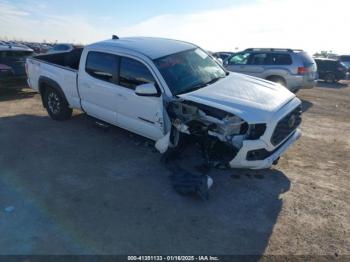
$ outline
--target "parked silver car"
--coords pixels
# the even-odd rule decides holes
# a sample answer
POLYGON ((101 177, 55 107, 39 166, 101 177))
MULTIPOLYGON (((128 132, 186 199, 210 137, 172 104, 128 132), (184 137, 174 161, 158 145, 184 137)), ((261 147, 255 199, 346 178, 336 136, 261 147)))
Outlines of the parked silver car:
POLYGON ((304 51, 303 50, 289 49, 263 48, 250 48, 233 55, 223 63, 227 70, 259 77, 264 79, 279 83, 295 93, 300 89, 305 88, 311 88, 315 86, 318 78, 317 70, 317 66, 313 58, 304 51))

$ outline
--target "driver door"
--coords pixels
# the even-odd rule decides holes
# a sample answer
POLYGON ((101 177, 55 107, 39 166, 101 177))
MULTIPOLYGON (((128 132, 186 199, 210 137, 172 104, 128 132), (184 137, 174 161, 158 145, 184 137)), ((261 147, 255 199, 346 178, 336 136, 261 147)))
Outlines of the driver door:
POLYGON ((116 87, 118 95, 118 125, 126 129, 144 136, 153 140, 157 140, 164 136, 163 131, 163 103, 160 90, 157 88, 159 92, 158 96, 140 96, 135 93, 135 88, 139 85, 147 83, 153 83, 157 86, 155 79, 150 70, 145 64, 138 60, 127 57, 120 56, 120 67, 118 81, 116 87))

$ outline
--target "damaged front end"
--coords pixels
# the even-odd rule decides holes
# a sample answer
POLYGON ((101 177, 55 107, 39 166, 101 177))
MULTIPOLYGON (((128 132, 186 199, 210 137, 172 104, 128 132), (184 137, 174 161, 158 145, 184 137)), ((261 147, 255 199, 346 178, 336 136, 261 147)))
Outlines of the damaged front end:
POLYGON ((196 141, 201 147, 202 154, 207 164, 218 164, 229 167, 229 162, 234 159, 241 148, 244 140, 254 140, 263 135, 266 129, 266 124, 261 124, 249 125, 246 121, 237 116, 219 109, 187 100, 177 100, 168 102, 165 106, 168 121, 169 123, 166 135, 156 142, 156 147, 161 153, 165 153, 169 147, 176 148, 188 137, 192 140, 196 141))

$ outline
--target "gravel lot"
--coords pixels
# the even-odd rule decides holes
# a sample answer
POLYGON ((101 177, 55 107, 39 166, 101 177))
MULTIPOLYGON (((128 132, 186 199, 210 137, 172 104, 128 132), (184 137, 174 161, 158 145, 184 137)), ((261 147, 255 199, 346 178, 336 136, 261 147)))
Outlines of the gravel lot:
MULTIPOLYGON (((320 83, 316 89, 299 91, 298 95, 303 101, 304 111, 302 127, 303 137, 281 159, 273 169, 256 171, 246 170, 211 170, 210 174, 215 181, 208 200, 183 197, 175 193, 169 182, 170 170, 160 160, 160 156, 149 141, 115 127, 105 130, 95 127, 93 119, 77 111, 71 121, 57 122, 50 119, 42 107, 39 96, 31 91, 0 93, 0 254, 218 254, 297 254, 350 255, 350 82, 345 81, 335 85, 320 83)), ((178 163, 185 166, 196 165, 194 158, 184 156, 178 163)))

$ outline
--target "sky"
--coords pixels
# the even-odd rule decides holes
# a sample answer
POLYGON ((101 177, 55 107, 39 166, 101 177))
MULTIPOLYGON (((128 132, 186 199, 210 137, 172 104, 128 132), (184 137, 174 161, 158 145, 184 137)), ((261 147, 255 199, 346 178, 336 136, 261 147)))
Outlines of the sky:
POLYGON ((86 0, 82 1, 60 0, 0 0, 0 38, 30 41, 70 42, 86 44, 110 38, 114 33, 120 37, 135 36, 150 36, 170 38, 192 42, 210 51, 230 51, 241 50, 251 47, 270 47, 303 49, 311 53, 323 50, 341 54, 350 53, 349 21, 350 5, 350 0, 244 0, 138 0, 86 0))

